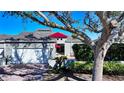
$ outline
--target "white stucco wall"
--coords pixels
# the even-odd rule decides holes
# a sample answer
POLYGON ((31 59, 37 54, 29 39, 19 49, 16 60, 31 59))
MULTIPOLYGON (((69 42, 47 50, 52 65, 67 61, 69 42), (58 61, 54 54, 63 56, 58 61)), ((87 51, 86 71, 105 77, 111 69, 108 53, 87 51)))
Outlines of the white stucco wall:
POLYGON ((66 39, 64 38, 63 37, 61 41, 61 38, 57 38, 59 39, 56 39, 56 43, 59 44, 64 44, 66 39))
POLYGON ((74 55, 73 48, 72 50, 73 43, 65 43, 65 54, 66 56, 70 56, 74 55))
POLYGON ((52 43, 51 45, 53 50, 52 49, 52 53, 51 57, 52 59, 56 57, 56 48, 55 47, 56 43, 52 43))
POLYGON ((6 44, 0 44, 0 53, 3 49, 4 50, 4 54, 3 52, 4 57, 2 58, 3 62, 2 62, 0 58, 1 63, 0 64, 4 64, 6 63, 6 59, 7 57, 7 62, 8 64, 13 63, 20 63, 22 62, 23 63, 46 63, 52 58, 54 58, 56 53, 54 52, 56 52, 55 49, 55 43, 47 43, 47 45, 44 45, 46 47, 43 47, 43 45, 42 43, 29 43, 31 44, 27 43, 15 43, 11 44, 13 43, 9 44, 8 43, 6 44), (15 50, 17 50, 16 52, 15 54, 15 50), (20 58, 21 60, 21 62, 20 62, 20 58), (9 61, 8 59, 9 57, 9 61))

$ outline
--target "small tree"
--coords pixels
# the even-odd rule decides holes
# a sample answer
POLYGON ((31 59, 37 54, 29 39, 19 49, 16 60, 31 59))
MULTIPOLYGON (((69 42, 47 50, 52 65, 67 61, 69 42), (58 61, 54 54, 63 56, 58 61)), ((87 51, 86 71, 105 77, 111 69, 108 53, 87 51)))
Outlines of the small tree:
POLYGON ((72 15, 76 12, 70 12, 64 11, 66 12, 58 11, 53 11, 43 12, 39 11, 29 12, 20 12, 14 11, 16 12, 7 12, 7 14, 16 15, 14 14, 19 15, 23 17, 31 19, 34 22, 36 22, 42 25, 54 28, 59 28, 57 29, 65 30, 74 34, 75 34, 75 37, 79 39, 83 42, 85 43, 93 49, 94 55, 94 60, 93 75, 92 80, 98 80, 96 81, 102 80, 103 70, 103 64, 104 58, 106 54, 108 49, 115 41, 118 42, 122 40, 124 36, 124 21, 123 16, 124 18, 124 12, 118 12, 106 11, 88 12, 79 12, 82 13, 81 17, 77 18, 74 18, 72 15), (90 31, 94 33, 100 33, 100 35, 98 39, 94 41, 86 34, 86 31, 90 31), (52 21, 53 17, 57 19, 59 21, 52 21), (82 22, 82 25, 79 26, 79 24, 82 22), (80 20, 78 19, 81 18, 82 16, 82 19, 80 20), (60 24, 58 23, 61 22, 60 24), (81 21, 83 20, 83 22, 81 21), (80 23, 78 23, 79 21, 80 23), (75 25, 76 23, 77 25, 75 25))

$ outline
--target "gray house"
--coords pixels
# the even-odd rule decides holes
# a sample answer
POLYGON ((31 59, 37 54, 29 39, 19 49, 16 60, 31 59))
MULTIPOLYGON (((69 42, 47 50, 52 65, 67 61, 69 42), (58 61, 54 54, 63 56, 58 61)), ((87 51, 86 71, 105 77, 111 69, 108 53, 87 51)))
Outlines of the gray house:
POLYGON ((64 55, 70 57, 74 57, 74 54, 72 48, 73 44, 80 44, 81 42, 80 40, 74 39, 72 37, 64 35, 64 34, 59 32, 55 33, 50 30, 37 30, 33 32, 23 32, 18 35, 0 35, 0 64, 3 65, 13 63, 19 64, 20 63, 48 63, 49 61, 57 56, 64 55))

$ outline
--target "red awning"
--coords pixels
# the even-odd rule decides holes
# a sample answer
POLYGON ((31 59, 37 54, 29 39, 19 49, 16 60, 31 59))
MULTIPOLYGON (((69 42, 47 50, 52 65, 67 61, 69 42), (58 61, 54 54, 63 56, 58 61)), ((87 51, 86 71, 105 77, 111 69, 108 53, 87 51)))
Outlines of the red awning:
POLYGON ((61 33, 58 32, 50 35, 49 36, 49 37, 54 38, 67 38, 67 36, 61 33))
POLYGON ((54 46, 57 48, 61 48, 61 46, 57 44, 54 46))

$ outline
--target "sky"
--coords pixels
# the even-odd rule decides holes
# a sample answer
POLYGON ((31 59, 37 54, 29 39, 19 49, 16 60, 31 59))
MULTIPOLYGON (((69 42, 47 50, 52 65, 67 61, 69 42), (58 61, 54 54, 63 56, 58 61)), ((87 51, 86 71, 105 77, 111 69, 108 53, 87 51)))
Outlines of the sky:
MULTIPOLYGON (((3 17, 2 16, 2 12, 0 12, 0 34, 4 34, 11 35, 11 34, 16 35, 22 32, 32 32, 37 30, 38 29, 52 29, 53 32, 61 32, 67 35, 71 36, 71 33, 68 32, 63 30, 50 28, 50 27, 43 26, 37 23, 33 22, 31 22, 23 23, 22 18, 13 16, 3 17)), ((84 15, 82 12, 74 12, 73 14, 73 18, 75 19, 82 20, 83 23, 83 21, 81 17, 85 16, 84 15)), ((98 36, 99 35, 92 32, 87 31, 86 34, 90 37, 91 37, 92 40, 96 39, 98 36)), ((60 23, 55 19, 51 19, 53 20, 57 23, 60 23)), ((77 24, 83 26, 82 22, 81 24, 77 24)))

